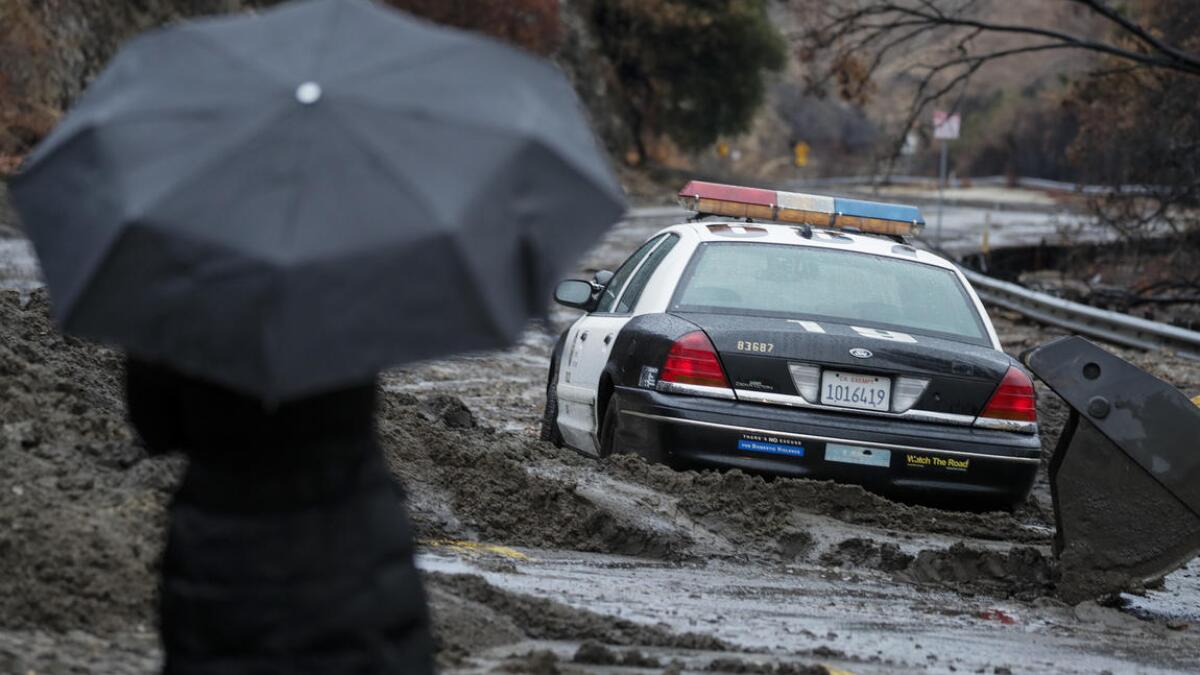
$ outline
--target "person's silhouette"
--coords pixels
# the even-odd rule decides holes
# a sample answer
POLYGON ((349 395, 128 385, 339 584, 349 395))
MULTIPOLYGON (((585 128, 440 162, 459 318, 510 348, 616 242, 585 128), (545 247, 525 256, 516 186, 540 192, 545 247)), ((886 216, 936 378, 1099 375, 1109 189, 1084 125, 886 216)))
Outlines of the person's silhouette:
POLYGON ((130 358, 127 362, 126 392, 130 419, 151 452, 184 451, 190 462, 171 505, 160 592, 160 626, 167 673, 431 673, 433 647, 425 599, 413 558, 413 539, 399 486, 387 470, 374 434, 376 388, 373 382, 270 407, 256 399, 158 366, 130 358))

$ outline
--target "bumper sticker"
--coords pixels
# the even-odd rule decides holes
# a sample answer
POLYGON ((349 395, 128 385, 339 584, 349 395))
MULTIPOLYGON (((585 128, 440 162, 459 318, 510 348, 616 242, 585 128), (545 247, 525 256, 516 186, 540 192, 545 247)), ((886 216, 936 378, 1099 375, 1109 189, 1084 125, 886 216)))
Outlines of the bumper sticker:
POLYGON ((906 465, 911 468, 929 468, 953 471, 959 471, 964 472, 969 471, 970 459, 943 458, 943 457, 906 454, 906 465))
POLYGON ((738 450, 762 453, 801 457, 805 457, 805 450, 802 444, 796 441, 767 436, 752 435, 748 434, 739 439, 737 446, 738 450))

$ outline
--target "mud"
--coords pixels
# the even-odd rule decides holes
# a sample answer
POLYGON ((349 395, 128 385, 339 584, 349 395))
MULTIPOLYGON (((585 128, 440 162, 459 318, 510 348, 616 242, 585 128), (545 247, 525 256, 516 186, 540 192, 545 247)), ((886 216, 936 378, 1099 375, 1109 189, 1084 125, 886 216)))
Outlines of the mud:
POLYGON ((893 543, 879 543, 861 538, 853 538, 841 542, 821 556, 820 563, 834 567, 849 566, 868 568, 894 574, 896 579, 920 585, 937 586, 966 595, 982 594, 994 597, 1013 597, 1030 600, 1055 594, 1059 573, 1055 561, 1038 549, 1030 547, 1016 547, 1002 551, 979 548, 960 542, 944 549, 922 549, 913 554, 906 553, 893 543))
POLYGON ((960 543, 945 550, 923 550, 898 574, 899 578, 925 584, 935 584, 963 593, 979 593, 997 597, 1014 597, 1029 599, 1053 594, 1056 572, 1053 560, 1035 548, 1019 547, 1003 552, 977 549, 960 543))
POLYGON ((887 572, 898 572, 907 568, 914 560, 913 556, 905 553, 894 543, 879 544, 870 540, 856 537, 841 542, 820 557, 821 564, 837 567, 845 565, 872 568, 887 572))
POLYGON ((514 641, 512 636, 540 640, 581 640, 598 642, 606 645, 664 647, 725 652, 731 645, 709 635, 694 633, 676 633, 657 627, 574 608, 551 600, 511 592, 495 587, 478 575, 427 573, 425 578, 432 597, 438 637, 445 652, 466 652, 482 643, 501 644, 514 641), (483 632, 458 630, 456 625, 464 620, 464 613, 455 608, 472 610, 467 620, 486 625, 483 632))
POLYGON ((39 292, 23 303, 16 292, 1 291, 0 302, 0 523, 0 625, 9 628, 120 630, 148 624, 154 597, 153 570, 158 556, 163 507, 180 468, 175 459, 152 459, 135 443, 124 422, 117 354, 56 334, 48 321, 45 295, 39 292))
POLYGON ((859 486, 800 479, 769 479, 736 471, 673 471, 666 467, 650 465, 635 456, 613 457, 607 462, 606 471, 679 496, 679 507, 704 523, 710 523, 740 544, 759 544, 764 550, 771 547, 763 541, 774 541, 794 530, 797 513, 829 516, 846 523, 876 527, 895 532, 915 532, 982 539, 1044 543, 1049 541, 1044 521, 1022 522, 1021 518, 1002 512, 983 513, 953 512, 917 505, 901 504, 869 492, 859 486))

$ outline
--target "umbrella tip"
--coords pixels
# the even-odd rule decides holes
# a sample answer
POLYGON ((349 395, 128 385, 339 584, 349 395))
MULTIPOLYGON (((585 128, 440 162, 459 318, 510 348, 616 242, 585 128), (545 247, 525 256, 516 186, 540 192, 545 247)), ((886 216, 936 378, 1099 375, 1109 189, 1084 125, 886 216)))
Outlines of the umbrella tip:
POLYGON ((298 86, 295 92, 295 96, 298 101, 305 105, 310 105, 315 103, 321 98, 322 92, 320 85, 312 81, 306 81, 298 86))

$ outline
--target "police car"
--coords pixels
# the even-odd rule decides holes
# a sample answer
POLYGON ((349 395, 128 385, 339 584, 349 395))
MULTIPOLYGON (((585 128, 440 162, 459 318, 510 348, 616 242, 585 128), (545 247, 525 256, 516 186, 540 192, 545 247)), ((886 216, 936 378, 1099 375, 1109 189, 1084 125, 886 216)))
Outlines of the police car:
POLYGON ((558 303, 587 311, 560 338, 550 365, 542 438, 600 456, 631 451, 655 461, 741 468, 749 471, 859 483, 874 490, 919 498, 939 495, 981 504, 1017 505, 1025 500, 1038 468, 1040 451, 1034 386, 1020 362, 1004 353, 988 315, 969 282, 951 262, 906 243, 924 224, 914 207, 714 184, 692 181, 680 193, 680 202, 698 213, 694 220, 665 228, 643 243, 615 273, 599 272, 594 279, 562 281, 554 293, 558 303))

